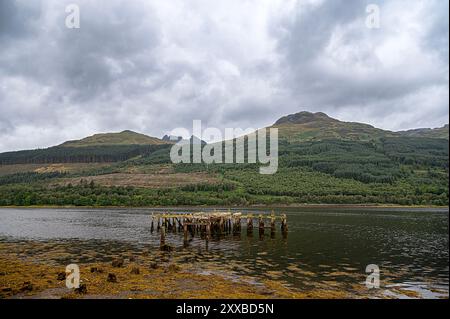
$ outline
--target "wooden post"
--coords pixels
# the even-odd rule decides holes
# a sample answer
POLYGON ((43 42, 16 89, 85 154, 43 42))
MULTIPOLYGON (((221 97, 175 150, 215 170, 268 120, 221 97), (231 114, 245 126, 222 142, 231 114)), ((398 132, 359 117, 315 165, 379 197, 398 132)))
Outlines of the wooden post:
POLYGON ((235 217, 234 222, 234 228, 233 233, 236 235, 240 233, 239 224, 240 226, 240 219, 237 215, 237 217, 235 217))
POLYGON ((195 219, 191 218, 188 219, 188 220, 190 224, 188 228, 193 238, 195 235, 195 226, 193 226, 193 224, 195 221, 195 219))
POLYGON ((224 220, 222 216, 219 221, 219 234, 221 235, 223 233, 224 229, 223 230, 224 226, 224 220))
POLYGON ((187 243, 188 239, 188 229, 187 225, 188 226, 186 222, 184 222, 183 225, 184 241, 185 245, 187 243))
POLYGON ((152 216, 151 225, 151 230, 150 228, 151 232, 152 234, 154 230, 154 221, 152 216))
POLYGON ((265 225, 264 224, 264 220, 262 215, 259 215, 259 235, 262 236, 264 235, 264 229, 265 225))
POLYGON ((178 232, 181 232, 183 228, 183 226, 179 218, 175 218, 176 223, 177 221, 178 228, 178 232))
POLYGON ((247 234, 252 234, 253 232, 253 218, 252 214, 249 214, 247 220, 247 234))
POLYGON ((282 214, 281 219, 282 217, 281 224, 281 228, 283 235, 287 235, 288 228, 287 225, 287 218, 286 214, 282 214))
POLYGON ((211 233, 211 224, 209 220, 206 225, 206 241, 209 241, 211 233))
POLYGON ((161 247, 165 246, 165 227, 162 227, 161 230, 160 244, 160 248, 161 247))
POLYGON ((237 218, 237 230, 239 234, 241 231, 241 218, 239 215, 237 218))
POLYGON ((270 222, 271 220, 271 232, 272 238, 275 234, 275 215, 273 211, 272 212, 271 217, 270 222))

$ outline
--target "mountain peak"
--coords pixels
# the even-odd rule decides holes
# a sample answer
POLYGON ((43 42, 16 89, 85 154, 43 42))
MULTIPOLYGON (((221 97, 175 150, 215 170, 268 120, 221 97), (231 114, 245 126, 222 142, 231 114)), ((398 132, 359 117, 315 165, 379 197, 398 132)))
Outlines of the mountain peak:
POLYGON ((337 121, 326 114, 322 112, 318 112, 314 113, 306 111, 302 111, 297 113, 288 115, 283 117, 276 121, 274 125, 289 124, 304 124, 312 122, 321 121, 337 121))
POLYGON ((373 139, 380 136, 391 135, 392 132, 381 130, 367 124, 354 122, 346 122, 333 118, 322 112, 315 113, 303 111, 297 113, 288 115, 281 118, 275 122, 274 127, 278 128, 280 137, 293 141, 323 140, 328 139, 362 140, 365 141, 373 139))

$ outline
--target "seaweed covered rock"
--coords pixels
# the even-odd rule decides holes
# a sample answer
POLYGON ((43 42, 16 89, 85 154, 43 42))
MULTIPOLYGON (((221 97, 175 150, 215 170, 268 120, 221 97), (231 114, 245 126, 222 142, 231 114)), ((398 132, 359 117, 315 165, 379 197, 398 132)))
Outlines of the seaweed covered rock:
POLYGON ((21 288, 20 289, 21 292, 25 292, 29 291, 28 292, 33 290, 34 288, 33 284, 30 282, 24 282, 21 288))
POLYGON ((171 246, 166 244, 162 245, 161 244, 160 250, 163 251, 170 252, 174 250, 175 249, 171 246))
POLYGON ((96 267, 91 267, 90 270, 91 273, 103 273, 103 269, 96 267))
POLYGON ((66 273, 64 272, 58 272, 57 276, 57 280, 60 281, 62 281, 66 279, 66 273))
POLYGON ((170 264, 167 269, 167 271, 172 272, 177 272, 181 270, 181 267, 175 264, 170 264))
POLYGON ((150 265, 151 270, 152 269, 156 269, 159 268, 158 263, 154 262, 153 261, 150 265))
POLYGON ((115 274, 109 273, 107 277, 107 281, 112 283, 116 283, 117 282, 117 278, 115 274))
POLYGON ((112 261, 112 266, 118 268, 123 267, 124 263, 124 259, 122 258, 117 258, 112 261))
POLYGON ((80 286, 79 287, 74 289, 75 292, 79 294, 86 294, 87 292, 87 288, 86 284, 80 284, 80 286))
POLYGON ((140 273, 140 269, 137 267, 133 267, 131 271, 131 274, 139 275, 140 273))

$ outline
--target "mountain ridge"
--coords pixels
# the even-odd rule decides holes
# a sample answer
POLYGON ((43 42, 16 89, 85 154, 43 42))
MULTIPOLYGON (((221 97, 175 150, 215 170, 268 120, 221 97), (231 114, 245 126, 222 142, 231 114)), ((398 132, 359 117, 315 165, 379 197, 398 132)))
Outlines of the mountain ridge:
POLYGON ((420 129, 404 131, 393 131, 381 129, 365 123, 343 121, 333 118, 322 112, 318 112, 314 113, 305 111, 300 112, 281 117, 270 127, 278 128, 280 137, 291 141, 305 141, 331 139, 356 140, 367 141, 384 137, 419 137, 442 138, 448 139, 448 123, 441 128, 429 129, 420 129))
POLYGON ((129 130, 125 130, 120 132, 114 133, 99 133, 77 140, 73 140, 67 141, 57 146, 60 147, 85 147, 89 146, 110 145, 159 145, 171 143, 170 141, 166 141, 158 138, 139 133, 129 130))
MULTIPOLYGON (((366 123, 352 122, 346 122, 333 118, 322 112, 315 112, 302 111, 281 117, 272 125, 267 128, 278 128, 279 132, 279 137, 290 142, 298 142, 317 141, 331 139, 364 141, 368 141, 386 137, 436 138, 449 140, 449 125, 447 124, 439 128, 421 128, 395 132, 378 128, 366 123)), ((141 145, 142 146, 169 146, 177 141, 170 140, 166 135, 162 139, 129 130, 125 130, 120 132, 104 133, 99 133, 77 140, 70 140, 55 146, 43 149, 26 150, 31 152, 38 150, 43 151, 51 149, 67 149, 71 148, 90 149, 98 147, 129 146, 141 145)), ((1 152, 0 154, 15 153, 13 152, 1 152)), ((26 152, 24 151, 14 151, 17 152, 26 152)))

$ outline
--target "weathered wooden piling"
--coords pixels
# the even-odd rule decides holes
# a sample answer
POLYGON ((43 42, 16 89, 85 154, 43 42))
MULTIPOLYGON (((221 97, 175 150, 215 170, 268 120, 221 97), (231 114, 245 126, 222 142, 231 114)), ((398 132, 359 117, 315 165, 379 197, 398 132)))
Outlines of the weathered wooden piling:
POLYGON ((264 227, 265 227, 264 223, 264 219, 262 215, 259 215, 259 232, 260 236, 263 235, 264 235, 264 227))
POLYGON ((270 218, 271 236, 272 234, 272 237, 275 233, 275 215, 273 211, 272 212, 270 218))
POLYGON ((287 233, 288 229, 287 222, 287 218, 286 214, 282 214, 281 217, 281 230, 283 233, 287 233))
POLYGON ((165 245, 165 227, 161 227, 160 238, 160 247, 164 247, 165 245))
POLYGON ((206 241, 209 241, 211 236, 211 223, 208 221, 206 225, 206 241))
POLYGON ((224 219, 222 216, 219 220, 218 231, 220 236, 221 234, 222 236, 222 234, 224 231, 224 219))
POLYGON ((247 234, 252 234, 253 232, 253 215, 251 214, 249 214, 247 218, 247 234))
MULTIPOLYGON (((213 237, 220 238, 225 234, 233 233, 236 237, 240 235, 242 226, 242 219, 246 220, 247 233, 250 237, 253 233, 254 225, 254 215, 250 213, 246 214, 239 212, 219 212, 215 211, 211 213, 170 213, 152 214, 151 227, 152 232, 155 227, 155 221, 157 230, 161 232, 161 246, 165 246, 165 238, 167 232, 177 233, 177 227, 179 233, 183 232, 183 237, 185 244, 188 240, 188 235, 190 232, 193 238, 196 234, 208 241, 213 237)), ((258 228, 261 239, 264 239, 265 228, 270 228, 271 237, 275 238, 276 227, 277 221, 280 221, 283 237, 287 236, 287 218, 285 214, 277 215, 272 211, 270 215, 264 214, 259 214, 258 218, 258 228)))
POLYGON ((188 226, 186 222, 183 225, 183 229, 184 241, 186 242, 188 239, 188 226))

